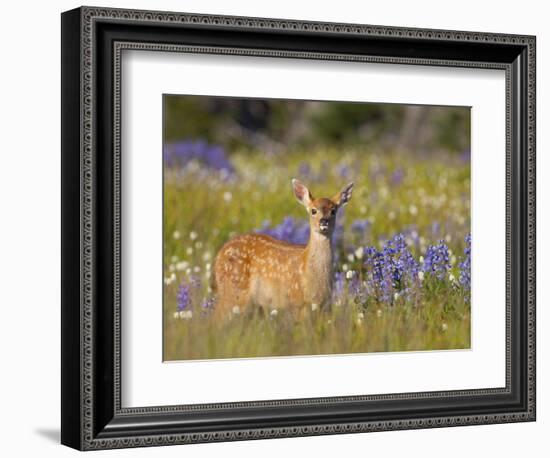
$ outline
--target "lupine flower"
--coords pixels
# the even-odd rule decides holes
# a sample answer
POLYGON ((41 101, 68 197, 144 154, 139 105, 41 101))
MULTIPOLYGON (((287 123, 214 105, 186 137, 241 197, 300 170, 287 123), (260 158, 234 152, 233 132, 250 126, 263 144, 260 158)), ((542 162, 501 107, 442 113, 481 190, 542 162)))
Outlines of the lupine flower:
POLYGON ((370 227, 370 221, 366 219, 359 219, 354 221, 353 221, 350 227, 351 231, 360 235, 364 235, 370 227))
POLYGON ((460 272, 459 279, 459 283, 466 288, 470 290, 471 282, 471 234, 468 234, 465 239, 466 246, 464 250, 464 260, 459 264, 460 272))
POLYGON ((469 150, 464 150, 460 155, 460 160, 463 162, 469 163, 470 162, 471 154, 469 150))
POLYGON ((348 290, 351 297, 361 302, 365 299, 365 292, 363 288, 363 285, 360 279, 357 275, 353 275, 349 283, 348 290))
POLYGON ((191 296, 190 285, 184 282, 182 282, 179 287, 176 298, 177 302, 177 311, 180 312, 186 309, 190 306, 191 300, 191 296))
MULTIPOLYGON (((184 281, 180 283, 176 297, 176 311, 179 312, 190 310, 192 301, 193 292, 199 290, 201 286, 201 281, 199 277, 195 276, 191 276, 188 282, 184 281)), ((180 312, 180 318, 183 316, 180 312)))
POLYGON ((390 302, 393 290, 392 273, 392 267, 383 251, 379 251, 373 247, 367 247, 365 250, 365 267, 367 268, 368 282, 370 289, 374 292, 378 299, 384 302, 390 302))
POLYGON ((425 273, 431 273, 441 280, 445 278, 447 272, 450 268, 449 249, 442 239, 438 244, 429 246, 426 252, 423 265, 423 269, 425 273))
POLYGON ((374 247, 367 247, 364 251, 365 267, 367 271, 367 284, 381 302, 391 303, 396 298, 395 293, 407 294, 412 291, 411 287, 418 284, 418 274, 420 266, 407 247, 403 234, 397 234, 383 244, 382 249, 378 250, 374 247))
POLYGON ((309 239, 309 230, 310 230, 308 222, 304 220, 300 221, 295 220, 293 217, 285 217, 282 223, 274 227, 270 227, 270 223, 268 221, 264 222, 263 227, 259 230, 257 232, 269 235, 279 240, 286 241, 290 243, 301 244, 306 244, 309 239))
POLYGON ((201 303, 201 314, 204 316, 208 316, 213 310, 215 306, 215 299, 212 297, 206 297, 201 303))
POLYGON ((298 170, 298 176, 302 177, 307 178, 311 176, 312 170, 310 164, 305 162, 303 162, 299 165, 298 170))
POLYGON ((393 185, 398 185, 402 183, 405 174, 403 168, 399 167, 400 168, 395 169, 392 174, 391 177, 391 181, 393 185))
POLYGON ((342 272, 335 272, 334 276, 333 287, 332 291, 333 301, 337 303, 340 303, 343 297, 345 288, 345 274, 342 272))
POLYGON ((169 167, 186 167, 192 160, 197 161, 205 167, 222 172, 227 175, 233 174, 236 171, 230 161, 228 160, 222 147, 218 145, 212 145, 203 140, 187 140, 164 145, 164 163, 169 167))
POLYGON ((349 179, 352 173, 352 170, 350 166, 346 164, 342 163, 336 167, 336 171, 339 176, 344 179, 349 179))

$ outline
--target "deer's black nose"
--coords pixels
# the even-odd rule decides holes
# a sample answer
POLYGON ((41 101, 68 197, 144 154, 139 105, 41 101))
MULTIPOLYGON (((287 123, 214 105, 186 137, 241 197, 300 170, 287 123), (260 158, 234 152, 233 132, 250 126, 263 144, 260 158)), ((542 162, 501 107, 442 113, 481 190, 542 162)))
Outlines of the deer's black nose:
POLYGON ((331 220, 327 218, 323 218, 320 220, 320 224, 323 225, 328 225, 330 221, 331 220))

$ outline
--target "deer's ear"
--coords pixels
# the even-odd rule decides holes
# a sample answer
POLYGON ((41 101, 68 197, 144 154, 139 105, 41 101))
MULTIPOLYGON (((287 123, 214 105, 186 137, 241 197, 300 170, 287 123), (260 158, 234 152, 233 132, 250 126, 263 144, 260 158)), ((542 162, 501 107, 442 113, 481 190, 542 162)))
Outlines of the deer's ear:
POLYGON ((296 179, 292 179, 292 183, 294 194, 298 201, 302 204, 307 207, 312 203, 313 197, 307 187, 303 183, 296 179))
POLYGON ((341 206, 346 205, 344 204, 348 203, 352 196, 352 192, 354 184, 353 182, 347 185, 338 193, 332 198, 332 200, 336 205, 341 206))

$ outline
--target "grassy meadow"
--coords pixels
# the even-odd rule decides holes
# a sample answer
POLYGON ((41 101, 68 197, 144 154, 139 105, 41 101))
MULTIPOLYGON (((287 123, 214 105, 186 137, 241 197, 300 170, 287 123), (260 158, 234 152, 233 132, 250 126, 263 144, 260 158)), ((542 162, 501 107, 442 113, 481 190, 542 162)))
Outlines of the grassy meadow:
MULTIPOLYGON (((164 172, 164 292, 163 311, 164 333, 164 360, 206 359, 453 349, 470 348, 469 254, 470 212, 470 159, 447 152, 412 154, 398 148, 377 151, 367 146, 339 148, 328 146, 293 148, 283 153, 266 153, 257 149, 234 147, 229 156, 219 150, 205 152, 206 161, 195 153, 183 164, 166 158, 164 172), (293 196, 291 178, 300 178, 316 197, 331 196, 352 180, 355 184, 352 200, 339 212, 334 243, 336 253, 334 297, 330 310, 313 310, 301 321, 280 310, 269 310, 262 314, 234 313, 232 319, 220 324, 213 321, 210 316, 215 305, 215 295, 211 288, 211 273, 216 252, 234 235, 260 230, 296 243, 307 240, 307 213, 293 196)), ((184 148, 209 148, 209 145, 187 144, 184 148)))

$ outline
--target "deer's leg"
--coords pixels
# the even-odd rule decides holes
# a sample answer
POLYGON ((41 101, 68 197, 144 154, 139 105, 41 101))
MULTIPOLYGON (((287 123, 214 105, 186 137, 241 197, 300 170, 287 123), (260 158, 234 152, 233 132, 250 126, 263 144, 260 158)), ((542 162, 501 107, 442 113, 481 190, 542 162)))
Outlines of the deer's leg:
POLYGON ((221 293, 215 306, 213 315, 215 320, 221 322, 226 320, 234 316, 240 315, 248 311, 250 300, 249 288, 243 284, 226 284, 221 289, 221 293))

